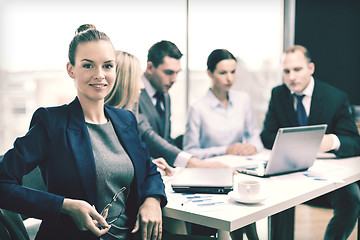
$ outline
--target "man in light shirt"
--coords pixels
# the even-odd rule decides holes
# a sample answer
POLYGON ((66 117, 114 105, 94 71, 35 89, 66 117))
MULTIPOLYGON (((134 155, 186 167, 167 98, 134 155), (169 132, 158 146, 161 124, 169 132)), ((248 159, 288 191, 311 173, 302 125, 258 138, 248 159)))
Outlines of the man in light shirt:
MULTIPOLYGON (((261 138, 265 147, 271 149, 273 145, 277 131, 282 127, 290 127, 306 125, 327 124, 328 126, 326 133, 323 138, 319 151, 322 152, 331 152, 340 157, 360 156, 360 137, 354 121, 351 117, 348 97, 346 93, 327 84, 313 78, 312 76, 315 70, 315 66, 310 57, 308 50, 304 46, 296 45, 287 49, 284 54, 282 61, 284 84, 273 89, 271 98, 265 120, 261 138)), ((334 216, 330 221, 327 227, 324 239, 347 239, 351 233, 359 216, 360 200, 359 186, 354 183, 313 200, 334 208, 334 216)))

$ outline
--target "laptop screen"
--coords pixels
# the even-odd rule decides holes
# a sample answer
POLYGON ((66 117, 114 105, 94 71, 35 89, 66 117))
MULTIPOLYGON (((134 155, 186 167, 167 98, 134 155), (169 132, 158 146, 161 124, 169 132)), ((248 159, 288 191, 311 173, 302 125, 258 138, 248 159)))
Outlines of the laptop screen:
POLYGON ((326 130, 327 124, 318 125, 298 127, 282 128, 278 130, 277 134, 269 160, 267 162, 266 167, 262 166, 262 170, 256 169, 250 169, 246 166, 238 169, 240 172, 260 176, 270 176, 305 170, 312 166, 316 158, 321 142, 326 130))

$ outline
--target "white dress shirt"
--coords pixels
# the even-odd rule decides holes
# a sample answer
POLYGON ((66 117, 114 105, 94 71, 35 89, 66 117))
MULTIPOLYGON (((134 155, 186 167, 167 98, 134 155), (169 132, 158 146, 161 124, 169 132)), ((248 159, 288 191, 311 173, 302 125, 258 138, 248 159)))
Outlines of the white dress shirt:
POLYGON ((206 158, 221 155, 225 155, 228 146, 237 142, 250 143, 255 146, 257 151, 263 150, 263 146, 260 137, 260 131, 253 111, 251 105, 250 97, 246 92, 233 91, 229 91, 228 95, 229 97, 228 105, 224 107, 216 96, 209 89, 206 94, 191 105, 188 116, 186 131, 184 135, 184 150, 199 158, 206 158))
MULTIPOLYGON (((309 117, 311 104, 312 96, 314 88, 314 79, 312 76, 308 85, 299 95, 304 95, 303 102, 304 107, 306 112, 307 117, 309 117)), ((334 134, 328 134, 332 137, 333 141, 332 150, 338 150, 341 144, 339 138, 334 134)), ((291 91, 291 94, 293 94, 294 100, 294 106, 295 112, 297 109, 297 99, 294 95, 294 91, 291 91)))

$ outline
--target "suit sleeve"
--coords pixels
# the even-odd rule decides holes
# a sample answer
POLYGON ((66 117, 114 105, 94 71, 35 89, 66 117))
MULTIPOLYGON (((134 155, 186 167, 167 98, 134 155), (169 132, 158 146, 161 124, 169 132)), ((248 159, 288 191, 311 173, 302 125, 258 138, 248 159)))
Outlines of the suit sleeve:
POLYGON ((181 150, 176 147, 160 136, 155 132, 147 121, 146 117, 141 114, 139 114, 138 119, 138 127, 140 135, 142 139, 146 144, 149 149, 150 155, 151 157, 156 158, 162 157, 166 160, 169 165, 173 166, 175 160, 178 155, 181 151, 181 150))
POLYGON ((16 140, 13 148, 8 151, 0 161, 0 207, 15 212, 42 219, 59 216, 63 201, 63 197, 58 196, 50 193, 36 190, 21 186, 23 176, 30 172, 49 157, 49 152, 51 141, 51 120, 45 109, 35 111, 30 128, 26 135, 16 140))
POLYGON ((265 117, 263 129, 260 136, 263 144, 265 148, 270 149, 272 149, 276 136, 277 132, 280 127, 279 121, 278 119, 278 115, 276 112, 276 102, 275 95, 276 97, 275 89, 272 90, 271 98, 269 104, 268 110, 265 117))
POLYGON ((360 156, 360 137, 356 126, 351 116, 350 111, 350 107, 347 95, 345 94, 341 96, 341 98, 336 101, 338 107, 335 111, 333 122, 333 129, 328 129, 339 138, 340 142, 340 148, 334 153, 339 157, 345 157, 360 156))

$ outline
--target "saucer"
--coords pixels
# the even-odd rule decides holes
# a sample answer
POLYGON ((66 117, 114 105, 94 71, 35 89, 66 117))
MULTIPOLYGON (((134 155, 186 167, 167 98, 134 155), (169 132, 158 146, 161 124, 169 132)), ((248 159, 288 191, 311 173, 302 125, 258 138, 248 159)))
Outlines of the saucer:
POLYGON ((229 197, 234 200, 241 203, 254 204, 259 203, 265 200, 268 197, 263 193, 262 193, 256 196, 250 198, 248 197, 244 197, 240 196, 237 192, 233 191, 230 191, 228 194, 229 197))

